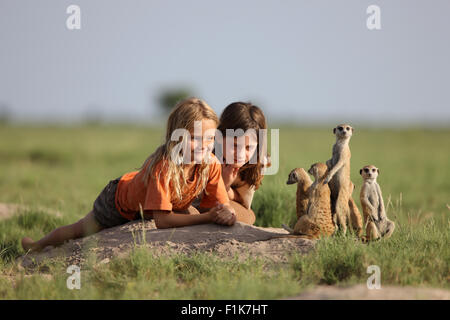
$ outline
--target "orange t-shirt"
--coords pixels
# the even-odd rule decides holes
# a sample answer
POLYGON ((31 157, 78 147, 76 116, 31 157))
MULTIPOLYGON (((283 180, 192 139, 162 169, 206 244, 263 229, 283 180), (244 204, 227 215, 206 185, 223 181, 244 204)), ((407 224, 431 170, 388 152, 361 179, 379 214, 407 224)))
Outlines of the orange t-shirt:
MULTIPOLYGON (((187 185, 182 191, 182 199, 177 199, 170 190, 171 182, 167 189, 165 185, 167 177, 166 172, 166 168, 161 169, 163 161, 168 160, 161 160, 155 167, 154 173, 148 179, 146 187, 143 180, 145 169, 128 173, 122 176, 117 187, 115 201, 116 207, 122 216, 130 220, 135 219, 136 215, 140 211, 139 204, 141 204, 143 210, 183 211, 188 208, 197 195, 203 190, 197 190, 197 183, 199 179, 199 165, 196 165, 194 175, 192 180, 187 180, 187 185), (161 173, 158 178, 159 171, 161 173)), ((208 208, 214 207, 217 204, 228 203, 228 195, 221 174, 221 165, 214 155, 214 160, 209 166, 209 178, 205 189, 207 194, 202 200, 199 207, 208 208)))

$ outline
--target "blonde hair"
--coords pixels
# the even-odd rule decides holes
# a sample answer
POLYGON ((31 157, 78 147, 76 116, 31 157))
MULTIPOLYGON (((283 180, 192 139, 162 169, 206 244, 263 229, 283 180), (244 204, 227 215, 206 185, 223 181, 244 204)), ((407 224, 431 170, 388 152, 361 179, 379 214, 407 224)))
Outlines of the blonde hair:
MULTIPOLYGON (((184 174, 182 164, 183 157, 180 150, 174 148, 180 143, 171 139, 173 132, 177 129, 185 129, 191 132, 194 128, 194 121, 213 120, 218 125, 219 121, 217 116, 213 109, 203 100, 196 98, 188 98, 177 103, 168 118, 165 140, 165 143, 158 147, 155 152, 148 157, 140 169, 145 171, 143 177, 145 185, 147 185, 150 175, 155 175, 151 178, 160 179, 160 175, 163 169, 167 169, 167 175, 165 178, 165 186, 168 191, 170 181, 173 188, 170 193, 178 199, 182 199, 183 196, 182 191, 187 184, 184 174), (164 167, 161 167, 157 178, 154 172, 157 164, 161 162, 164 167)), ((209 159, 204 159, 200 165, 198 173, 200 177, 197 182, 195 195, 198 195, 201 191, 205 189, 209 175, 209 166, 207 163, 209 159)), ((185 143, 187 136, 186 133, 182 138, 185 143)))

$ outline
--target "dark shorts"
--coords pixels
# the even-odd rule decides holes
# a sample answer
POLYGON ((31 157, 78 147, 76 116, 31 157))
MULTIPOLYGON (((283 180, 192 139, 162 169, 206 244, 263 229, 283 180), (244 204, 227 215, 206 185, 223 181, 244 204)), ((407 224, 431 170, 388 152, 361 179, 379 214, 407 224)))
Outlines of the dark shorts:
POLYGON ((120 177, 110 181, 102 191, 97 198, 94 203, 93 208, 94 216, 98 223, 105 228, 109 228, 126 223, 130 221, 121 215, 117 209, 115 203, 115 196, 120 177))

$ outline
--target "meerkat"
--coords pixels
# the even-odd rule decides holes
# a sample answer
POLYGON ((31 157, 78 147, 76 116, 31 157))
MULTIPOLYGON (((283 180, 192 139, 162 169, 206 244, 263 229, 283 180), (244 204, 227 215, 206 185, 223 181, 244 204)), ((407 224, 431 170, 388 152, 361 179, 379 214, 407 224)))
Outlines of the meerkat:
POLYGON ((358 236, 362 231, 362 221, 360 213, 351 196, 354 188, 354 186, 350 179, 350 162, 351 154, 349 146, 349 142, 354 130, 350 125, 344 124, 340 124, 332 130, 336 137, 336 141, 332 149, 332 158, 326 162, 329 171, 327 176, 324 181, 325 184, 329 184, 331 192, 331 203, 334 223, 341 229, 344 234, 346 233, 348 224, 352 224, 353 229, 357 232, 358 236))
POLYGON ((365 239, 368 241, 382 238, 389 238, 392 234, 395 228, 395 223, 387 218, 381 190, 376 180, 379 174, 379 169, 372 165, 367 165, 360 170, 360 173, 364 181, 360 193, 360 199, 363 210, 365 223, 366 235, 365 239))
POLYGON ((324 184, 323 182, 327 175, 328 169, 324 163, 314 163, 307 172, 314 176, 315 180, 309 188, 308 191, 308 201, 307 212, 299 218, 293 230, 291 229, 286 229, 292 233, 289 235, 278 236, 273 238, 283 238, 287 237, 292 238, 300 238, 317 239, 321 236, 329 236, 334 233, 335 229, 331 214, 331 193, 328 184, 324 184))
POLYGON ((286 184, 290 185, 291 184, 297 183, 296 200, 296 208, 297 220, 302 216, 307 213, 308 199, 308 190, 312 184, 312 180, 307 173, 303 168, 294 168, 289 174, 286 184))

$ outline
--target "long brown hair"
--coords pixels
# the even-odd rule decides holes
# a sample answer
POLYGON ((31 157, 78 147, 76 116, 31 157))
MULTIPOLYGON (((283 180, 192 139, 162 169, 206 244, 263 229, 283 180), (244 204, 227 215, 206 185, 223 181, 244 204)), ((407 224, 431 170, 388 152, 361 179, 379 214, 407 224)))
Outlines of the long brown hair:
MULTIPOLYGON (((189 131, 194 130, 194 121, 201 121, 204 119, 212 120, 218 125, 218 117, 211 107, 203 100, 196 98, 188 98, 177 103, 168 118, 165 140, 165 143, 158 147, 155 152, 148 157, 140 169, 145 171, 143 178, 146 185, 151 174, 157 174, 154 171, 158 163, 162 160, 165 160, 162 163, 167 170, 167 176, 165 180, 166 188, 169 188, 169 180, 173 185, 173 193, 178 199, 182 199, 182 191, 187 183, 183 172, 183 168, 181 164, 182 160, 182 154, 176 154, 174 149, 179 143, 179 141, 170 140, 175 129, 185 129, 189 131), (177 159, 172 159, 174 154, 177 159)), ((199 171, 200 178, 197 185, 197 193, 204 189, 207 183, 209 175, 209 166, 207 163, 208 159, 205 159, 200 165, 199 171)), ((158 177, 154 176, 153 178, 160 178, 160 174, 162 170, 159 170, 158 177)), ((185 140, 187 137, 183 137, 185 140)))
MULTIPOLYGON (((260 142, 261 144, 259 132, 260 129, 267 129, 266 119, 261 109, 249 102, 248 103, 242 102, 234 102, 227 106, 221 115, 219 125, 217 129, 222 133, 223 137, 225 137, 226 129, 235 129, 233 130, 241 129, 245 131, 249 129, 254 129, 257 135, 258 149, 254 151, 257 152, 257 163, 251 164, 248 162, 241 167, 238 173, 241 180, 252 186, 253 184, 257 190, 261 183, 263 176, 261 172, 264 166, 263 159, 260 159, 260 152, 258 152, 261 147, 260 142)), ((269 162, 266 166, 270 166, 269 162)))

